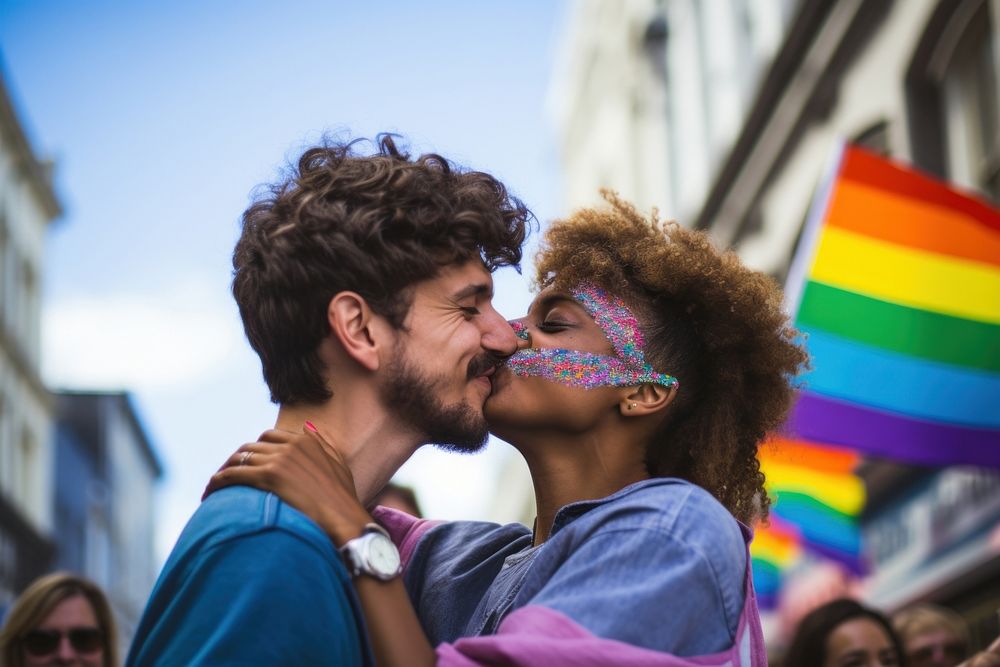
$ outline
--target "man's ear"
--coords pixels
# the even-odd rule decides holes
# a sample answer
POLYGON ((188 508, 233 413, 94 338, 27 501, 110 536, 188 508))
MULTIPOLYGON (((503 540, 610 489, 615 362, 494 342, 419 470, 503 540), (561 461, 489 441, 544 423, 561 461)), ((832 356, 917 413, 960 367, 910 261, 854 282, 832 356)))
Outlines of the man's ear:
POLYGON ((327 317, 332 335, 347 355, 367 370, 374 371, 379 368, 380 319, 371 309, 364 298, 355 292, 343 291, 336 294, 328 304, 327 317))
POLYGON ((678 388, 676 384, 668 388, 659 384, 647 383, 630 388, 619 403, 619 409, 621 414, 626 417, 641 416, 662 412, 671 404, 677 393, 678 388))

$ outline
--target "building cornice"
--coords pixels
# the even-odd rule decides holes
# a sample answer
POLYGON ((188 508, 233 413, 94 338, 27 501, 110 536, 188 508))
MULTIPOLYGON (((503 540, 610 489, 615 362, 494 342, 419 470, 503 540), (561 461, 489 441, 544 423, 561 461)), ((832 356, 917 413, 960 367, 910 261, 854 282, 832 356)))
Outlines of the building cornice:
POLYGON ((49 221, 56 219, 62 214, 63 210, 51 182, 50 168, 38 160, 22 127, 8 91, 2 67, 0 67, 0 130, 4 135, 8 144, 12 147, 15 163, 20 169, 36 196, 44 213, 49 221))

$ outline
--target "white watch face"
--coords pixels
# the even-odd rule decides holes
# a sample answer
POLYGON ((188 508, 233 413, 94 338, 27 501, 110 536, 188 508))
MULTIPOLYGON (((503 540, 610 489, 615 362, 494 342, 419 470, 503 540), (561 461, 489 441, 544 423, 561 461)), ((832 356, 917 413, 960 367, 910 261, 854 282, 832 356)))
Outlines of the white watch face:
POLYGON ((394 544, 389 539, 382 535, 378 534, 374 534, 368 541, 368 551, 367 553, 369 565, 377 572, 389 576, 394 576, 399 572, 400 560, 399 554, 394 544))

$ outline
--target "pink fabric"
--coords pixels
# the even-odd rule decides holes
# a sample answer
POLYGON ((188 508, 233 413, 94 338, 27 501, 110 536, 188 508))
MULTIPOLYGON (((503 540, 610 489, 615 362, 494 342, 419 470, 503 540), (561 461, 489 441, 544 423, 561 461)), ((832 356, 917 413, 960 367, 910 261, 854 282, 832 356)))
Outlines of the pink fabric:
POLYGON ((731 649, 714 655, 685 658, 634 646, 620 641, 605 639, 595 636, 558 611, 539 606, 527 606, 514 611, 501 623, 497 635, 459 639, 453 644, 442 644, 437 649, 438 667, 552 667, 556 665, 563 667, 757 667, 766 665, 766 657, 754 656, 753 638, 744 636, 752 630, 745 621, 746 609, 734 645, 731 649), (741 651, 747 639, 749 644, 741 651))
POLYGON ((384 506, 378 506, 371 512, 374 519, 387 530, 400 552, 400 556, 403 567, 405 568, 419 541, 427 531, 443 522, 417 518, 402 511, 384 506))

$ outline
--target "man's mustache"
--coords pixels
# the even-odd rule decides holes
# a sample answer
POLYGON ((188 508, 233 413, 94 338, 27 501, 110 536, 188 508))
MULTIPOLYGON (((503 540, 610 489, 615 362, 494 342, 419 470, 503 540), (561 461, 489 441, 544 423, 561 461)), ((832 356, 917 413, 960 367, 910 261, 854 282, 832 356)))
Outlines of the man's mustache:
POLYGON ((477 356, 470 361, 468 369, 468 379, 472 379, 480 376, 491 370, 494 370, 503 365, 506 357, 487 352, 477 356))

